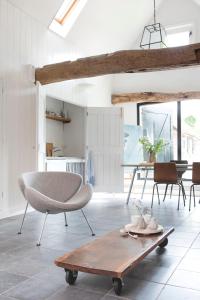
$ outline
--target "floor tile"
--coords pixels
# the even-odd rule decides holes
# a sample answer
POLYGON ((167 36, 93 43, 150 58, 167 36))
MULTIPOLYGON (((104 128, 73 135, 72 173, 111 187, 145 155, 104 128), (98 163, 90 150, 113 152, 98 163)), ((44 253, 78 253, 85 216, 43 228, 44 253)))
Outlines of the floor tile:
POLYGON ((68 287, 61 289, 61 290, 48 298, 46 299, 49 300, 98 300, 102 299, 103 295, 99 293, 95 293, 91 291, 83 290, 85 289, 80 289, 72 287, 68 287))
POLYGON ((16 299, 4 296, 5 295, 0 295, 0 300, 16 300, 16 299))
POLYGON ((9 290, 5 295, 8 296, 22 300, 40 300, 45 299, 59 290, 64 287, 63 277, 59 274, 55 272, 50 271, 38 275, 30 279, 23 283, 19 284, 15 287, 9 290))
POLYGON ((192 258, 186 256, 181 262, 178 266, 177 270, 178 269, 180 269, 193 272, 199 272, 200 274, 200 259, 192 258))
POLYGON ((28 279, 27 277, 14 274, 9 273, 4 271, 0 271, 0 293, 2 293, 8 290, 14 286, 15 286, 20 283, 27 280, 28 279))
MULTIPOLYGON (((155 283, 137 279, 130 278, 126 278, 124 281, 124 286, 121 295, 122 297, 135 300, 156 300, 156 299, 160 293, 163 287, 163 285, 161 284, 155 283)), ((115 294, 113 289, 111 290, 110 290, 108 294, 113 295, 115 294)))
POLYGON ((97 275, 93 274, 88 274, 79 272, 78 278, 76 282, 76 286, 79 288, 96 292, 102 293, 104 294, 108 292, 112 287, 112 281, 110 277, 97 275))
POLYGON ((162 291, 158 299, 159 300, 167 300, 171 299, 178 300, 199 300, 200 298, 200 292, 198 291, 183 288, 175 287, 167 285, 162 291))
POLYGON ((33 276, 41 272, 45 271, 48 267, 47 265, 41 262, 39 262, 36 260, 29 258, 22 258, 21 260, 17 259, 14 261, 9 265, 7 265, 7 268, 5 268, 6 271, 10 273, 16 274, 23 275, 28 277, 33 276))
POLYGON ((184 270, 176 270, 168 282, 168 284, 176 286, 188 288, 198 290, 200 290, 200 273, 186 271, 184 270))
POLYGON ((197 259, 200 260, 200 249, 194 249, 192 248, 188 250, 186 255, 185 258, 197 259))
POLYGON ((179 262, 181 258, 168 256, 163 257, 157 257, 155 256, 153 260, 144 260, 135 268, 128 274, 128 277, 134 277, 147 280, 150 281, 160 283, 166 283, 172 274, 179 262))

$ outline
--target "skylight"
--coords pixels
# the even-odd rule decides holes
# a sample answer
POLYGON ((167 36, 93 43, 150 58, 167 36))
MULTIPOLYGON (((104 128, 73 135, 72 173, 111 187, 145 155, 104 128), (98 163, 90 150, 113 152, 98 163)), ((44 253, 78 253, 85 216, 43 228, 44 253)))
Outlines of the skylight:
POLYGON ((56 15, 49 27, 49 29, 50 29, 59 35, 65 38, 67 34, 75 22, 80 13, 87 1, 88 0, 64 0, 63 4, 62 5, 56 15))

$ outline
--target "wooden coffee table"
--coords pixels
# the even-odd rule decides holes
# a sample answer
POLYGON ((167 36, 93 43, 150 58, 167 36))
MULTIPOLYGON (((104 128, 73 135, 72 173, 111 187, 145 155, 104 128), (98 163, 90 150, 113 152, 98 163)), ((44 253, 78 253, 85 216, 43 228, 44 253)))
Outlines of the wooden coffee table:
POLYGON ((64 268, 66 273, 66 281, 71 285, 75 283, 78 275, 78 271, 95 274, 106 275, 112 277, 113 286, 116 294, 120 296, 123 284, 123 277, 148 255, 152 251, 158 246, 162 248, 168 244, 168 240, 167 238, 174 230, 173 226, 169 228, 165 229, 163 233, 146 236, 141 236, 136 239, 130 236, 122 237, 120 234, 119 230, 113 231, 71 252, 67 253, 63 256, 56 259, 55 264, 60 267, 64 268))

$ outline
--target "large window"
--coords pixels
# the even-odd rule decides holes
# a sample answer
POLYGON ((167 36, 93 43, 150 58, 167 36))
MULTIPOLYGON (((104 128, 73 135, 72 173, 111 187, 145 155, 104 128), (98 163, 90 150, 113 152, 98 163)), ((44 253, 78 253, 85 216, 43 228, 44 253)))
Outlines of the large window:
POLYGON ((155 140, 159 138, 164 138, 168 144, 164 151, 158 157, 158 161, 168 161, 172 159, 180 159, 188 160, 189 163, 200 160, 199 156, 200 150, 200 119, 199 115, 200 109, 200 100, 186 100, 188 101, 176 102, 165 103, 149 104, 138 104, 138 125, 141 125, 143 129, 143 134, 148 136, 151 140, 155 140))

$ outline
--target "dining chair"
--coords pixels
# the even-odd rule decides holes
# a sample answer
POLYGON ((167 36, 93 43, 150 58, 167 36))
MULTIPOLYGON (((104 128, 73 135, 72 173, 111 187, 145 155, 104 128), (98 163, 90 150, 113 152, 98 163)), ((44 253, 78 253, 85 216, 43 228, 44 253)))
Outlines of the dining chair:
MULTIPOLYGON (((186 160, 170 160, 170 162, 173 162, 180 165, 184 165, 180 167, 182 168, 179 168, 177 171, 177 173, 178 177, 181 182, 183 187, 183 191, 185 199, 186 199, 186 195, 185 190, 182 179, 183 174, 187 171, 187 169, 188 161, 186 160)), ((170 198, 172 197, 173 187, 173 183, 171 186, 170 194, 170 198)))
POLYGON ((92 235, 95 235, 90 225, 84 212, 83 211, 83 207, 86 206, 92 197, 92 189, 90 184, 82 184, 82 178, 79 174, 64 172, 31 172, 25 173, 19 178, 19 185, 22 192, 27 202, 27 203, 19 233, 21 233, 28 205, 29 204, 36 210, 44 214, 44 220, 39 238, 36 246, 40 246, 41 241, 46 221, 48 214, 52 214, 65 213, 65 225, 67 225, 66 212, 69 212, 77 210, 81 210, 82 213, 91 231, 92 235))
POLYGON ((179 189, 178 200, 178 205, 177 209, 179 210, 180 202, 180 195, 182 192, 184 207, 185 205, 185 199, 184 195, 182 182, 179 178, 177 173, 176 164, 173 162, 168 162, 164 163, 154 163, 154 183, 152 197, 151 209, 153 206, 153 202, 154 198, 155 188, 156 187, 158 199, 158 203, 160 206, 160 196, 159 194, 158 185, 162 184, 166 184, 165 191, 163 201, 165 201, 166 196, 169 185, 178 185, 179 189))
POLYGON ((194 207, 196 206, 195 195, 195 189, 194 187, 198 185, 200 185, 200 162, 193 162, 192 169, 192 185, 190 187, 190 192, 189 209, 190 212, 191 208, 191 201, 192 195, 193 193, 194 207))

